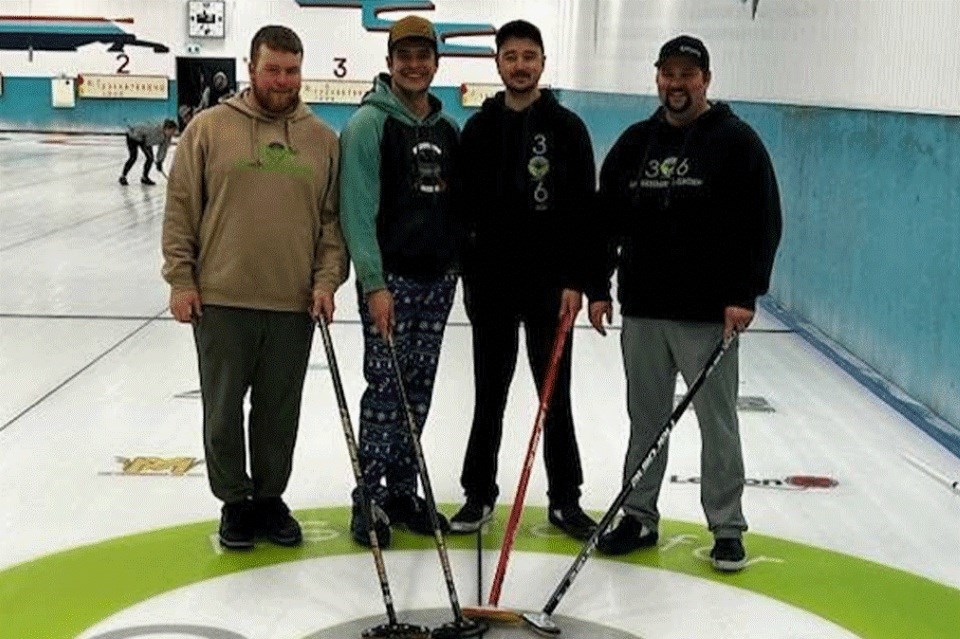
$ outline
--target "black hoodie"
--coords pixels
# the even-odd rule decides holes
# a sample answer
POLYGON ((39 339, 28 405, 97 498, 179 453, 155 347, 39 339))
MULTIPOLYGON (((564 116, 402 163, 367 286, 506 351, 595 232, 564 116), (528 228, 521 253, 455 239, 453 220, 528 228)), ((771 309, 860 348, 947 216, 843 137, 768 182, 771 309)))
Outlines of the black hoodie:
POLYGON ((507 108, 503 91, 485 101, 481 110, 469 119, 462 132, 460 151, 463 173, 463 205, 469 238, 464 261, 464 277, 471 284, 497 287, 505 293, 556 292, 565 287, 583 291, 588 281, 586 252, 578 241, 578 229, 586 223, 594 211, 596 180, 592 146, 586 127, 580 118, 560 105, 550 90, 542 90, 541 96, 523 112, 515 112, 507 108))
POLYGON ((605 286, 615 266, 619 271, 618 294, 624 315, 690 321, 723 321, 724 308, 730 304, 754 309, 756 297, 767 291, 782 224, 778 189, 770 157, 756 133, 723 103, 716 103, 690 125, 680 128, 668 124, 660 107, 650 119, 632 125, 622 134, 604 161, 600 178, 600 198, 606 214, 609 248, 605 286))

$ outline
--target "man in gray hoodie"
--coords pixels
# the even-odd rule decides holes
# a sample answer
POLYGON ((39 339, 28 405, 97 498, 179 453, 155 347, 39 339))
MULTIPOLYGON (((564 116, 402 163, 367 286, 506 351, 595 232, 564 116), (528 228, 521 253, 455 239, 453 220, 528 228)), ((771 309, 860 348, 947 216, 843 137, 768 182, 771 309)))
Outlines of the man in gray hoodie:
POLYGON ((162 166, 171 141, 177 130, 177 125, 174 120, 166 119, 160 125, 142 124, 129 127, 125 136, 128 153, 128 158, 123 167, 119 183, 124 186, 128 185, 127 175, 137 160, 138 151, 142 151, 145 158, 141 183, 145 185, 155 185, 154 181, 150 179, 149 173, 155 162, 157 170, 162 171, 162 166), (152 146, 158 146, 155 158, 152 146))

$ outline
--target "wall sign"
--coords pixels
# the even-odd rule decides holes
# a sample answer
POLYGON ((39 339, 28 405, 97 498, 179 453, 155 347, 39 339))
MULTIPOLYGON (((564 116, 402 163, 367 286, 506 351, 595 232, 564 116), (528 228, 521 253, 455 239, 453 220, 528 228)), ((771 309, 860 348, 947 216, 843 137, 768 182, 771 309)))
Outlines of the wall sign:
POLYGON ((77 95, 82 98, 148 99, 166 100, 168 96, 168 80, 167 76, 125 74, 119 75, 95 74, 83 74, 78 77, 77 95))
POLYGON ((374 88, 371 81, 325 80, 314 80, 304 79, 301 85, 301 99, 306 103, 322 103, 359 105, 364 94, 374 88))

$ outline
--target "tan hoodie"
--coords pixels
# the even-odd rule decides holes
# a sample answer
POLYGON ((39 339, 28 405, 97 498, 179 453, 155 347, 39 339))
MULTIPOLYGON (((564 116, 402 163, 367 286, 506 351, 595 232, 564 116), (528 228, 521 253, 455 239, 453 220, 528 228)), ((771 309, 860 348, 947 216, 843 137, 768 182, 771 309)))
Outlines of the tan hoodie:
POLYGON ((348 276, 348 261, 338 217, 338 141, 335 133, 301 103, 293 113, 277 117, 264 113, 254 104, 248 90, 220 105, 204 110, 193 119, 180 138, 168 182, 162 246, 164 260, 163 277, 174 290, 198 289, 203 303, 254 309, 285 311, 308 311, 314 290, 334 292, 348 276))

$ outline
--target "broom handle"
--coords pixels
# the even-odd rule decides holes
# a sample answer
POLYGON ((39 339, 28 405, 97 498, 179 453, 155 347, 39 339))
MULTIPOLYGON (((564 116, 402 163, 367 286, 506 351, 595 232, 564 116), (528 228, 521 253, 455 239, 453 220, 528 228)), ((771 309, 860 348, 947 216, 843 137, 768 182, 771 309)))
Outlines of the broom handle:
POLYGON ((514 542, 533 465, 539 440, 545 423, 567 337, 572 327, 573 315, 567 313, 559 325, 554 339, 553 348, 541 391, 538 411, 528 445, 527 452, 509 517, 505 530, 497 567, 492 583, 488 601, 489 606, 496 607, 499 601, 510 553, 514 542))
POLYGON ((359 503, 362 511, 368 522, 368 534, 382 596, 391 629, 398 626, 398 621, 387 576, 383 555, 374 527, 373 505, 367 493, 359 459, 358 447, 354 433, 332 340, 326 318, 321 314, 319 321, 320 330, 336 398, 351 464, 359 494, 359 503))
POLYGON ((672 430, 710 374, 739 334, 735 332, 720 340, 708 358, 705 364, 689 387, 686 393, 661 428, 657 439, 652 443, 635 472, 623 485, 619 493, 593 532, 543 608, 542 613, 548 616, 552 614, 584 565, 597 546, 600 537, 610 525, 629 495, 634 489, 667 441, 672 430))

